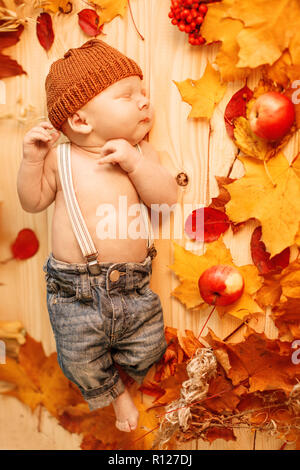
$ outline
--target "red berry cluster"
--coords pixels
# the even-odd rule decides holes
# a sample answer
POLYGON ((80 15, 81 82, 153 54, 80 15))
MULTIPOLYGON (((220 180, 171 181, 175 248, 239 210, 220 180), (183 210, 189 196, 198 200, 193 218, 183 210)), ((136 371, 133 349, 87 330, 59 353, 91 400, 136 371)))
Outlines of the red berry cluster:
POLYGON ((189 43, 192 45, 200 45, 206 42, 205 38, 200 34, 200 28, 208 9, 206 4, 207 2, 204 3, 199 0, 171 0, 171 7, 170 11, 168 15, 172 20, 172 24, 178 26, 179 30, 188 34, 189 36, 189 43))

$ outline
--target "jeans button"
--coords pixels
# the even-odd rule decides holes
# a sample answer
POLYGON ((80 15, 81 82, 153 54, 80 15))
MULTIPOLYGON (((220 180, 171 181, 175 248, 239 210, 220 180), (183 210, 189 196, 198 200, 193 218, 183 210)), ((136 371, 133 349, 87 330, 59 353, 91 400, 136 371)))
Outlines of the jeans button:
POLYGON ((111 281, 114 282, 118 281, 118 280, 120 276, 120 274, 118 270, 113 270, 110 274, 109 276, 111 281))

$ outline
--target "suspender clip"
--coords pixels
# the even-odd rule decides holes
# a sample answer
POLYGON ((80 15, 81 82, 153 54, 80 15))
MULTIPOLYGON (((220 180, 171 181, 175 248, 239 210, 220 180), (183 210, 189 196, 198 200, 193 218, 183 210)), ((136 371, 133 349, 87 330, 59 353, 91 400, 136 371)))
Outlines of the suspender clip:
POLYGON ((101 268, 97 260, 98 252, 97 253, 89 255, 86 256, 87 260, 87 268, 90 274, 95 275, 99 275, 101 272, 101 268))
POLYGON ((152 244, 148 249, 147 255, 151 257, 151 259, 154 259, 156 257, 157 253, 157 251, 153 242, 152 244))

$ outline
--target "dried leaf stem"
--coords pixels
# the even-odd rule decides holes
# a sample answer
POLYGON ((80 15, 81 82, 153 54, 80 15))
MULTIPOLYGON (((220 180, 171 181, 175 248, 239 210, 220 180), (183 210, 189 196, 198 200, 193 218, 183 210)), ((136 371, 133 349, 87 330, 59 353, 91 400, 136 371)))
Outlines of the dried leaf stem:
POLYGON ((131 17, 135 28, 138 34, 143 41, 144 39, 144 38, 139 31, 134 20, 134 19, 131 7, 130 0, 128 0, 128 5, 131 17))

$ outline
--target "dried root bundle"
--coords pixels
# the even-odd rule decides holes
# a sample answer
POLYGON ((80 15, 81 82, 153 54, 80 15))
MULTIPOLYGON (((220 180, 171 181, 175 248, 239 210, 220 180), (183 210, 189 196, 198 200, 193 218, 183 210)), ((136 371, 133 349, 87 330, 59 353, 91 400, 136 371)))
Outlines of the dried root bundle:
POLYGON ((216 374, 217 366, 217 362, 213 352, 210 348, 203 348, 197 350, 193 358, 187 364, 187 372, 189 379, 182 383, 181 393, 181 397, 165 407, 166 412, 161 422, 157 437, 152 447, 158 446, 160 449, 166 444, 176 431, 180 430, 185 432, 189 429, 190 423, 192 417, 190 408, 191 404, 203 400, 207 395, 209 384, 209 380, 216 374))
POLYGON ((189 379, 182 383, 180 398, 172 402, 165 407, 165 413, 161 419, 159 429, 152 448, 164 449, 172 437, 179 442, 184 442, 196 439, 210 440, 210 433, 221 438, 234 439, 233 429, 249 429, 267 433, 291 443, 299 439, 300 433, 300 382, 295 385, 288 396, 281 390, 275 390, 251 393, 244 392, 240 397, 239 406, 231 411, 215 412, 208 403, 211 397, 207 397, 210 382, 217 374, 217 361, 212 350, 208 348, 197 349, 196 355, 187 363, 187 372, 189 379))

